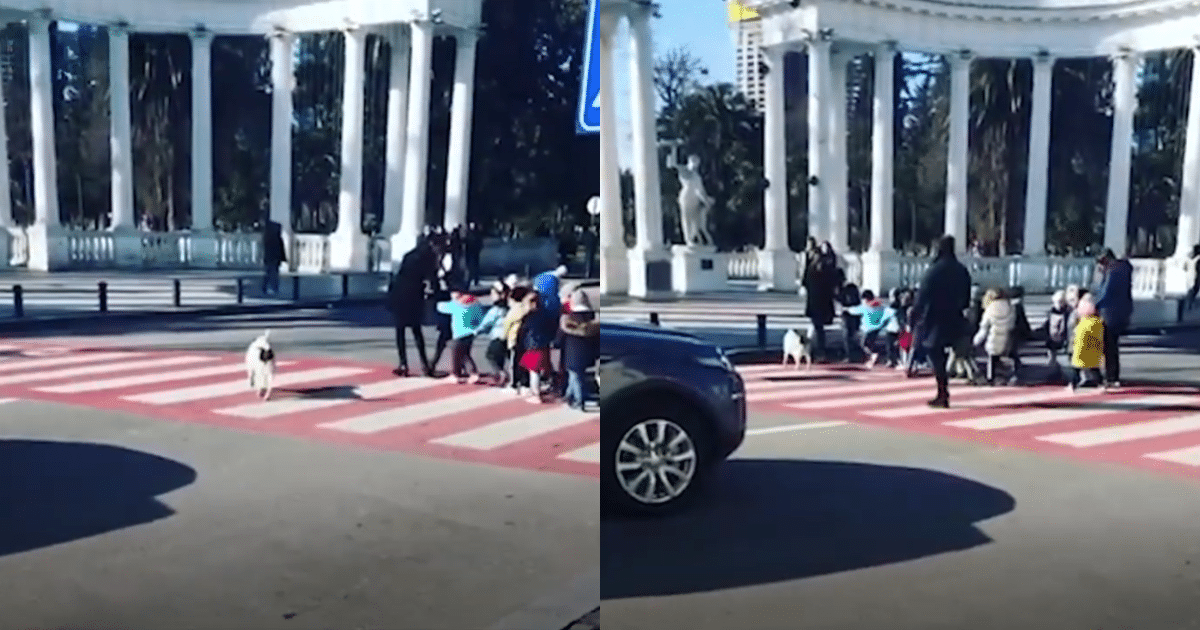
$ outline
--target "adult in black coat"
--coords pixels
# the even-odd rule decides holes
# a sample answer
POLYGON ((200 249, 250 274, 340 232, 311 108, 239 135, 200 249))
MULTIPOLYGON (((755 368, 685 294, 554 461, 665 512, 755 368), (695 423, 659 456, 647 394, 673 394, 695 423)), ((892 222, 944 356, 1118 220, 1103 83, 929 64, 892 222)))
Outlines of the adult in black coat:
POLYGON ((824 359, 826 353, 825 328, 833 322, 835 314, 834 303, 841 285, 841 276, 837 261, 837 257, 830 244, 826 241, 816 256, 807 256, 805 272, 802 283, 806 291, 806 307, 805 314, 809 319, 812 327, 813 337, 812 341, 815 354, 824 359))
POLYGON ((422 327, 424 323, 426 311, 426 295, 428 284, 436 278, 435 252, 423 237, 416 247, 405 255, 389 283, 386 305, 393 316, 399 362, 393 373, 402 377, 410 376, 406 343, 406 330, 411 332, 425 376, 432 376, 432 367, 428 361, 422 327))
POLYGON ((263 234, 263 263, 265 272, 262 287, 262 294, 279 294, 280 274, 279 269, 281 264, 287 262, 285 247, 282 235, 282 226, 277 222, 268 220, 264 225, 263 234))
POLYGON ((1103 346, 1104 350, 1105 384, 1111 387, 1120 387, 1120 337, 1125 334, 1131 323, 1134 306, 1132 292, 1133 267, 1128 259, 1118 259, 1112 249, 1106 249, 1099 262, 1104 270, 1101 282, 1094 292, 1096 308, 1104 324, 1103 346))
POLYGON ((916 330, 915 336, 926 350, 933 366, 937 387, 936 397, 928 402, 934 408, 948 408, 949 402, 947 359, 947 350, 960 340, 967 330, 966 311, 970 307, 971 293, 971 274, 955 255, 955 238, 947 234, 938 241, 936 257, 921 281, 914 304, 913 318, 916 330))

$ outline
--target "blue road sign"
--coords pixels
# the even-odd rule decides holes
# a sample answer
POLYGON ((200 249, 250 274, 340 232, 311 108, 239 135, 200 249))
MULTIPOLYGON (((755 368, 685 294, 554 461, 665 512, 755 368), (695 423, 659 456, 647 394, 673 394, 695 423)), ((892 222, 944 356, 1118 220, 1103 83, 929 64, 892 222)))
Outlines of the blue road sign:
POLYGON ((577 125, 577 134, 597 134, 600 129, 600 104, 599 100, 600 76, 599 36, 596 30, 599 28, 598 13, 599 0, 590 0, 590 9, 584 51, 585 52, 577 125))

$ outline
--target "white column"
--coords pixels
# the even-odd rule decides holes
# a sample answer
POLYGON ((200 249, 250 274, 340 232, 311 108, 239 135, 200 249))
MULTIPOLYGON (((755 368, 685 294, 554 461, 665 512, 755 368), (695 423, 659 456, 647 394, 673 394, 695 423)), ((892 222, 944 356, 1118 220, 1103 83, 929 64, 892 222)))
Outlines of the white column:
POLYGON ((57 227, 60 223, 57 183, 54 113, 53 106, 53 67, 49 28, 49 20, 31 17, 28 21, 29 32, 30 98, 34 185, 35 224, 57 227))
MULTIPOLYGON (((397 26, 391 37, 390 48, 390 64, 385 147, 385 187, 380 234, 389 236, 398 231, 400 226, 403 198, 404 169, 406 154, 406 134, 409 87, 409 36, 406 26, 397 26)), ((393 261, 398 258, 393 253, 393 261)))
POLYGON ((1027 256, 1043 256, 1046 252, 1046 232, 1048 199, 1050 132, 1054 59, 1048 56, 1041 56, 1033 59, 1032 107, 1031 112, 1026 198, 1023 253, 1027 256))
POLYGON ((1114 110, 1111 145, 1104 244, 1119 256, 1126 254, 1126 233, 1128 221, 1132 159, 1132 146, 1134 127, 1134 116, 1137 108, 1136 73, 1139 57, 1131 53, 1115 56, 1112 61, 1114 82, 1113 104, 1114 110))
POLYGON ((30 118, 32 141, 33 197, 35 212, 34 222, 27 230, 29 248, 28 269, 48 271, 66 261, 67 255, 64 239, 58 236, 60 221, 57 182, 54 114, 53 105, 53 63, 48 19, 32 17, 28 21, 29 34, 30 118))
MULTIPOLYGON (((272 63, 272 110, 269 218, 282 226, 285 245, 290 245, 292 226, 292 136, 294 76, 294 53, 295 35, 287 32, 276 32, 270 38, 270 52, 272 63)), ((292 254, 288 250, 289 260, 292 254)))
POLYGON ((894 89, 894 63, 896 52, 893 46, 882 46, 874 51, 874 84, 872 146, 872 176, 870 230, 870 252, 891 252, 894 247, 894 89))
POLYGON ((456 36, 456 56, 451 111, 451 123, 447 170, 444 227, 451 230, 467 222, 467 203, 470 167, 475 66, 478 34, 472 31, 460 31, 456 36))
POLYGON ((615 36, 621 16, 611 11, 601 11, 599 15, 600 55, 600 149, 600 242, 601 292, 606 295, 623 295, 629 292, 629 264, 624 236, 624 224, 620 186, 619 137, 617 126, 614 71, 615 36))
POLYGON ((846 253, 848 248, 848 196, 849 192, 847 146, 847 71, 848 57, 843 54, 831 55, 830 88, 827 100, 827 107, 829 126, 828 164, 827 237, 837 254, 846 253))
POLYGON ((764 198, 764 245, 758 256, 759 290, 795 291, 797 276, 797 259, 789 244, 789 207, 786 141, 787 137, 785 101, 785 57, 788 49, 778 47, 764 47, 762 57, 768 68, 765 87, 764 148, 764 173, 768 183, 764 198))
POLYGON ((344 30, 344 63, 341 148, 341 166, 338 225, 330 243, 331 268, 341 270, 366 270, 367 242, 362 230, 364 95, 366 31, 358 28, 344 30))
POLYGON ((830 188, 828 158, 829 133, 825 102, 829 98, 831 85, 830 78, 831 44, 818 38, 808 43, 808 75, 809 79, 808 102, 808 171, 810 183, 808 190, 808 235, 822 241, 828 239, 828 201, 830 188), (817 179, 816 185, 811 185, 812 177, 817 179))
MULTIPOLYGON (((7 267, 9 262, 9 235, 6 229, 13 226, 13 221, 11 199, 11 185, 7 170, 3 173, 7 176, 0 177, 0 268, 7 267)), ((9 163, 8 134, 4 107, 7 101, 2 78, 0 80, 0 165, 5 165, 6 170, 9 163)))
POLYGON ((631 251, 630 269, 631 295, 641 298, 670 291, 670 266, 664 245, 663 233, 655 103, 656 95, 653 84, 653 45, 650 23, 652 9, 647 6, 633 9, 630 15, 631 47, 631 80, 633 147, 637 235, 636 247, 631 251))
POLYGON ((129 31, 119 26, 108 26, 109 47, 110 105, 111 219, 110 230, 131 230, 137 226, 134 216, 134 199, 130 77, 129 31))
POLYGON ((950 111, 945 212, 945 233, 955 237, 957 251, 963 253, 967 248, 968 189, 970 102, 970 73, 972 56, 966 52, 947 57, 950 64, 950 111))
POLYGON ((429 113, 431 93, 433 30, 432 23, 412 23, 410 38, 411 42, 408 109, 406 131, 406 156, 404 162, 403 206, 400 231, 392 239, 391 248, 393 260, 398 260, 415 246, 425 224, 426 208, 427 164, 429 144, 429 113))
POLYGON ((213 35, 206 31, 193 31, 191 35, 192 53, 192 159, 191 163, 192 217, 191 228, 193 232, 210 232, 213 228, 213 158, 212 135, 212 72, 211 49, 213 35))
POLYGON ((1192 248, 1200 242, 1200 46, 1192 50, 1193 61, 1188 116, 1182 171, 1179 214, 1175 258, 1190 258, 1192 248))

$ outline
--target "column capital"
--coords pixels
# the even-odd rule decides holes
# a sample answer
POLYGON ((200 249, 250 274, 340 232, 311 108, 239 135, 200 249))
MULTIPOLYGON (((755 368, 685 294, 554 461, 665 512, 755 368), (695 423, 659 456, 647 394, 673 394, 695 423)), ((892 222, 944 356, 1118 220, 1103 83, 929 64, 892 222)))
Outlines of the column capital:
POLYGON ((456 44, 459 48, 466 47, 475 47, 483 33, 483 28, 475 27, 473 28, 459 28, 454 30, 451 34, 454 39, 456 44))
POLYGON ((105 25, 107 31, 110 37, 114 35, 122 36, 126 36, 130 35, 132 31, 131 24, 124 20, 119 20, 105 25))
POLYGON ((1056 60, 1056 57, 1046 49, 1038 49, 1031 58, 1031 60, 1035 67, 1040 66, 1053 66, 1056 60))
POLYGON ((1122 46, 1112 53, 1108 55, 1110 62, 1115 65, 1120 63, 1129 64, 1133 64, 1140 60, 1141 52, 1127 47, 1122 46))
POLYGON ((784 58, 787 53, 792 52, 792 47, 785 44, 777 45, 764 45, 759 47, 763 62, 772 67, 783 63, 784 58))
POLYGON ((879 43, 873 50, 873 55, 883 57, 881 56, 894 57, 899 51, 899 43, 894 40, 888 40, 879 43))
POLYGON ((952 67, 968 65, 976 58, 975 53, 969 49, 964 48, 945 55, 945 58, 952 67))
POLYGON ((199 44, 211 44, 216 34, 203 25, 198 25, 188 31, 189 38, 194 45, 199 44))
POLYGON ((631 22, 635 20, 646 22, 652 17, 657 17, 660 6, 651 0, 635 0, 627 5, 627 14, 631 22))
POLYGON ((815 45, 820 46, 828 46, 832 45, 834 38, 834 30, 831 28, 823 28, 816 31, 804 29, 802 41, 807 48, 815 45))
POLYGON ((276 40, 280 40, 289 43, 297 38, 297 34, 280 25, 276 25, 266 34, 266 38, 276 40))

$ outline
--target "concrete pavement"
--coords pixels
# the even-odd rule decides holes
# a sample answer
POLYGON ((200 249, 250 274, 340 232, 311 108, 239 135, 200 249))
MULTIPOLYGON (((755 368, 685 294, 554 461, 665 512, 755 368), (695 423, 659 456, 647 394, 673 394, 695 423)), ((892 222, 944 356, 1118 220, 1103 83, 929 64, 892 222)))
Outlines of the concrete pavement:
MULTIPOLYGON (((171 417, 172 410, 153 415, 90 407, 86 410, 28 398, 3 404, 0 476, 10 481, 0 488, 0 556, 2 628, 111 626, 196 628, 331 627, 462 628, 540 628, 558 630, 597 607, 599 512, 594 478, 496 466, 275 434, 218 428, 171 417)), ((131 332, 112 322, 87 330, 49 330, 58 340, 23 337, 16 343, 114 345, 129 352, 141 349, 207 350, 238 353, 263 327, 272 327, 284 358, 310 355, 342 360, 395 362, 392 333, 382 308, 365 308, 163 322, 131 332)))

